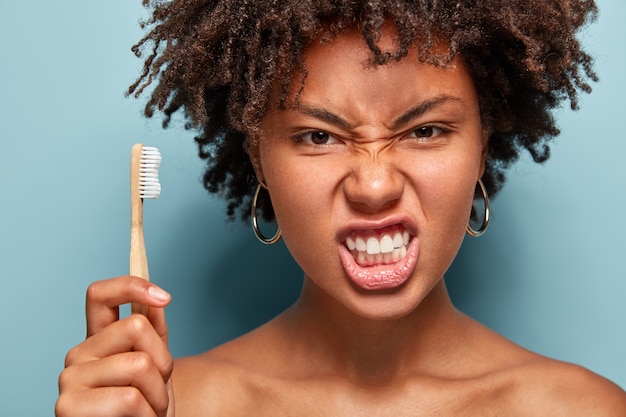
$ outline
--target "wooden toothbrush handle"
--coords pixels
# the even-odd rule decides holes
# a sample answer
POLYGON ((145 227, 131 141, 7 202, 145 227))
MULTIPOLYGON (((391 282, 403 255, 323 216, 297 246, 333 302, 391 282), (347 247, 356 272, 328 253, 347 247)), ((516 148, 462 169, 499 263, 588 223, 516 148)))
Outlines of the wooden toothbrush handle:
MULTIPOLYGON (((143 228, 141 222, 137 223, 133 221, 131 225, 130 273, 130 275, 139 277, 149 281, 149 274, 147 258, 143 233, 143 228)), ((131 303, 131 311, 133 314, 137 313, 147 315, 147 306, 131 303)))
MULTIPOLYGON (((149 281, 149 275, 147 257, 146 253, 143 229, 143 201, 140 196, 139 186, 140 176, 140 164, 143 145, 138 144, 133 146, 131 154, 130 185, 131 183, 131 229, 130 252, 130 275, 139 277, 149 281)), ((131 312, 147 315, 148 308, 146 306, 133 303, 131 305, 131 312)))

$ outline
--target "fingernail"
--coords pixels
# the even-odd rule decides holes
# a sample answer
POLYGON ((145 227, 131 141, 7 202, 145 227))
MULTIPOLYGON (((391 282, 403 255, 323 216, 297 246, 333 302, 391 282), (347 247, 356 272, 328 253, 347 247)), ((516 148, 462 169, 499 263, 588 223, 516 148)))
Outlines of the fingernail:
POLYGON ((147 291, 149 296, 152 298, 156 301, 163 302, 169 301, 171 297, 171 295, 167 292, 158 287, 154 286, 150 286, 147 291))

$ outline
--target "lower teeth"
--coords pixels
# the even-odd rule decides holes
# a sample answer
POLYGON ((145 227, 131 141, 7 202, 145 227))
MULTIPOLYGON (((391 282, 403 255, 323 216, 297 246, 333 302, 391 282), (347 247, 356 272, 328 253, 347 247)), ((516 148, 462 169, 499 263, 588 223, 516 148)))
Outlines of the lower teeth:
POLYGON ((374 254, 369 254, 365 251, 359 251, 353 250, 351 252, 355 259, 358 265, 366 267, 371 266, 392 264, 398 262, 406 256, 406 246, 401 246, 400 248, 396 248, 391 252, 383 254, 382 253, 374 254))

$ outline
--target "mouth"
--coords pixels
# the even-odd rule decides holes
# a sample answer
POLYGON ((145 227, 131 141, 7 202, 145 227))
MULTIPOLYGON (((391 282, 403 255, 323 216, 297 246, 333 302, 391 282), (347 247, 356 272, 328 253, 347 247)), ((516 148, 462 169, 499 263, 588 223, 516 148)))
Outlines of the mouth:
POLYGON ((351 233, 347 236, 344 244, 353 256, 356 263, 362 267, 369 267, 379 265, 388 265, 396 263, 404 259, 407 254, 407 248, 411 239, 409 232, 402 225, 395 225, 381 230, 361 231, 356 231, 351 233))
POLYGON ((387 290, 400 287, 409 279, 416 265, 419 252, 419 244, 418 239, 414 238, 404 225, 400 223, 377 229, 353 230, 348 233, 340 246, 339 252, 341 261, 348 278, 358 287, 365 290, 387 290))

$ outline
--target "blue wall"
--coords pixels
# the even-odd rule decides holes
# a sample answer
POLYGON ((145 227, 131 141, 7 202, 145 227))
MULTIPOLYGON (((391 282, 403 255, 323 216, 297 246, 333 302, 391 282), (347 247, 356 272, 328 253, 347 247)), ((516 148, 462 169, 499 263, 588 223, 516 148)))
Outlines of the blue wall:
MULTIPOLYGON (((266 320, 296 298, 301 274, 281 244, 266 248, 256 242, 247 224, 224 222, 224 205, 204 192, 199 182, 202 169, 190 135, 179 126, 163 131, 158 120, 144 120, 140 115, 142 103, 122 96, 141 65, 128 48, 141 34, 136 21, 143 12, 139 1, 115 0, 100 2, 39 0, 24 2, 0 0, 0 294, 4 294, 0 304, 0 414, 10 416, 51 416, 57 392, 56 381, 66 351, 84 336, 83 300, 86 287, 92 280, 128 273, 128 169, 130 146, 137 141, 159 147, 164 156, 160 177, 164 191, 158 200, 145 203, 145 220, 152 279, 173 293, 174 299, 168 311, 172 350, 176 356, 198 353, 266 320)), ((494 217, 489 232, 480 239, 468 239, 447 280, 458 307, 522 345, 548 355, 580 363, 626 387, 626 278, 623 271, 626 197, 623 133, 625 84, 623 80, 624 51, 610 48, 626 38, 621 18, 626 14, 626 4, 620 0, 599 0, 603 11, 599 23, 584 36, 595 53, 602 80, 592 96, 583 98, 583 110, 574 114, 564 109, 558 115, 563 133, 545 167, 523 162, 512 169, 508 185, 493 205, 494 217)))

